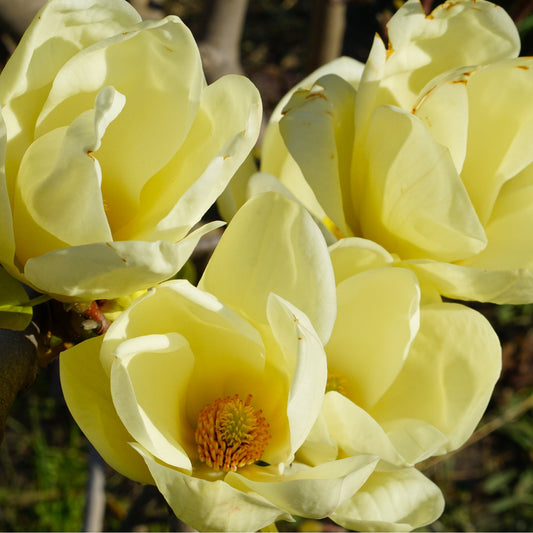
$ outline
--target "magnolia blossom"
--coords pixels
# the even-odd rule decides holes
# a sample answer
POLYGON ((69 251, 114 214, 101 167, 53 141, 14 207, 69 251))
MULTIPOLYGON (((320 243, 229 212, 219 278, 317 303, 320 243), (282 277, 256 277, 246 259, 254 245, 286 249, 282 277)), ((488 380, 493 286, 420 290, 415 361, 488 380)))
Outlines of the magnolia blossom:
POLYGON ((62 387, 68 405, 78 424, 109 464, 134 480, 156 484, 178 517, 199 530, 258 530, 280 519, 291 520, 292 514, 319 518, 330 515, 365 483, 379 460, 373 452, 312 465, 294 458, 320 413, 327 379, 326 355, 322 346, 329 340, 335 317, 335 280, 326 245, 316 225, 302 208, 279 195, 267 194, 252 199, 238 212, 221 239, 197 289, 184 280, 165 282, 136 301, 115 320, 104 336, 88 340, 63 353, 60 358, 62 387))
POLYGON ((355 531, 406 531, 434 522, 442 512, 444 504, 440 490, 413 466, 429 457, 453 451, 462 445, 472 433, 484 412, 501 369, 501 351, 498 338, 486 319, 476 311, 456 303, 443 303, 438 295, 421 289, 412 269, 396 267, 392 256, 373 242, 357 238, 346 238, 330 247, 337 287, 337 316, 331 337, 325 348, 328 361, 327 391, 320 416, 296 458, 312 466, 336 459, 374 454, 381 458, 375 470, 357 493, 343 502, 331 516, 334 521, 355 531))
POLYGON ((224 188, 257 140, 261 115, 260 96, 251 82, 240 76, 226 76, 207 87, 199 53, 191 33, 177 17, 171 16, 159 21, 144 21, 126 0, 50 0, 37 15, 0 76, 1 127, 0 226, 0 262, 14 276, 41 291, 64 300, 85 300, 123 296, 171 277, 184 264, 201 235, 214 226, 188 234, 224 188))
POLYGON ((386 248, 446 297, 505 303, 533 302, 533 250, 526 230, 533 222, 533 150, 530 145, 533 132, 533 59, 519 57, 519 34, 504 9, 483 0, 446 1, 426 16, 417 0, 408 0, 388 23, 389 41, 388 49, 377 36, 365 67, 345 57, 314 73, 284 100, 274 114, 266 134, 261 170, 279 179, 277 186, 267 174, 255 176, 249 184, 250 193, 283 185, 323 223, 331 240, 355 236, 373 240, 386 248))

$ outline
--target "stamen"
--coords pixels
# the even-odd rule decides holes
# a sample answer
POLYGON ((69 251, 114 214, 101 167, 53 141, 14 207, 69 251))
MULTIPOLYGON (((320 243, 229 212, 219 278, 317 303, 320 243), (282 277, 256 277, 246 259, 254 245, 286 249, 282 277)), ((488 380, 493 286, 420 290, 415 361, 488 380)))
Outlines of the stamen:
POLYGON ((260 460, 270 439, 269 426, 262 414, 262 410, 255 410, 251 405, 252 395, 248 395, 246 401, 242 401, 237 394, 235 396, 216 400, 212 403, 205 406, 199 413, 197 427, 195 431, 195 439, 200 460, 216 471, 235 471, 240 468, 260 460))
POLYGON ((346 378, 333 373, 328 375, 326 386, 326 392, 335 391, 341 394, 346 395, 346 378))

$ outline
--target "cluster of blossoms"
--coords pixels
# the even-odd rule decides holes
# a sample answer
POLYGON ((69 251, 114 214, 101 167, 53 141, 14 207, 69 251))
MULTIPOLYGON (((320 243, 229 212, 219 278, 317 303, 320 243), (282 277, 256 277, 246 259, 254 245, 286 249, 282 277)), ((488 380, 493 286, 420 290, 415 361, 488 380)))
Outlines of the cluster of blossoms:
POLYGON ((68 407, 88 438, 112 468, 137 481, 156 485, 180 519, 199 530, 257 530, 294 517, 325 518, 354 530, 406 531, 434 522, 444 510, 442 492, 415 467, 422 460, 458 449, 470 437, 485 410, 501 368, 500 342, 485 317, 463 304, 444 302, 442 297, 503 303, 533 302, 533 250, 526 229, 533 218, 533 59, 520 57, 517 29, 502 9, 484 0, 447 1, 426 16, 417 0, 407 1, 390 20, 388 50, 377 36, 366 65, 344 57, 319 69, 283 98, 269 121, 262 149, 260 173, 248 156, 259 134, 261 107, 258 91, 242 76, 227 76, 207 86, 194 38, 177 17, 142 22, 133 8, 123 0, 50 0, 35 19, 0 77, 3 140, 0 191, 0 262, 11 276, 64 302, 124 297, 142 289, 150 289, 118 315, 105 334, 82 342, 60 355, 61 381, 68 407), (171 278, 185 264, 201 236, 218 224, 192 229, 219 195, 220 210, 230 221, 198 284, 171 278))

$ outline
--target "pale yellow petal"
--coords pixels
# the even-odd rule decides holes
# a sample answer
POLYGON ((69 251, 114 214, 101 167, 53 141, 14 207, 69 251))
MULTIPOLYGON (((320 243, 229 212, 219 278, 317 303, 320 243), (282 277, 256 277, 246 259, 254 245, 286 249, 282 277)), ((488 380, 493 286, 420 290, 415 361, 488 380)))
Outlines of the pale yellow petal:
POLYGON ((151 178, 141 192, 142 211, 138 220, 134 220, 131 228, 127 225, 123 231, 124 238, 128 235, 136 235, 140 238, 175 240, 181 236, 176 230, 193 226, 216 200, 251 150, 259 133, 261 118, 261 101, 258 91, 249 80, 241 76, 232 75, 221 78, 204 90, 197 115, 183 144, 168 164, 158 174, 151 178))
POLYGON ((448 441, 443 451, 455 450, 465 442, 474 430, 486 408, 501 370, 501 347, 497 336, 487 320, 479 313, 459 304, 443 303, 422 307, 420 329, 402 371, 397 379, 371 412, 376 419, 381 422, 404 418, 420 419, 434 426, 446 436, 448 441))
POLYGON ((499 270, 533 269, 533 254, 531 248, 531 236, 528 230, 533 223, 533 164, 530 164, 525 170, 503 185, 489 220, 485 228, 488 240, 487 247, 480 253, 462 262, 461 265, 482 269, 499 270))
POLYGON ((387 266, 391 266, 395 259, 384 248, 372 241, 354 237, 352 238, 345 238, 330 246, 329 250, 334 270, 337 285, 346 279, 354 275, 364 271, 387 266))
POLYGON ((322 413, 327 424, 330 437, 337 445, 342 456, 371 455, 377 455, 386 467, 395 466, 409 466, 393 445, 388 436, 378 423, 366 411, 338 392, 332 391, 326 394, 323 405, 322 413))
POLYGON ((198 108, 201 92, 205 84, 198 48, 190 32, 176 16, 157 21, 147 21, 84 50, 75 56, 58 72, 38 120, 36 134, 40 136, 52 129, 69 124, 80 112, 88 108, 100 87, 110 85, 126 96, 126 104, 120 116, 108 129, 103 144, 95 154, 100 163, 104 177, 102 191, 108 205, 108 218, 113 229, 117 231, 137 214, 140 208, 140 193, 148 179, 168 163, 188 134, 198 108), (135 68, 130 67, 134 57, 135 68))
POLYGON ((243 492, 232 487, 221 479, 213 481, 193 477, 156 461, 148 452, 144 451, 143 455, 159 489, 178 518, 190 526, 200 531, 256 531, 278 520, 294 521, 291 515, 284 510, 276 506, 257 494, 243 492))
POLYGON ((194 356, 186 339, 177 333, 169 333, 165 335, 149 335, 131 338, 121 343, 115 351, 115 358, 111 369, 110 382, 111 393, 116 410, 125 427, 136 441, 160 460, 170 465, 190 472, 192 466, 189 456, 196 453, 192 431, 187 418, 186 405, 189 381, 194 363, 194 356))
POLYGON ((533 302, 533 270, 521 268, 502 270, 489 270, 427 260, 405 261, 406 265, 414 269, 418 276, 423 282, 436 287, 442 295, 453 299, 468 300, 501 304, 525 304, 533 302))
POLYGON ((314 424, 320 412, 327 379, 327 370, 326 355, 321 341, 314 330, 308 318, 298 308, 272 293, 268 300, 267 316, 274 335, 286 360, 286 365, 292 378, 287 403, 287 415, 290 433, 291 457, 301 445, 314 424))
POLYGON ((425 126, 417 117, 393 107, 381 106, 373 114, 368 134, 367 143, 368 177, 361 215, 363 236, 379 243, 392 253, 397 253, 403 258, 432 258, 445 261, 462 259, 480 251, 486 244, 485 235, 447 149, 436 143, 425 126))
POLYGON ((326 347, 328 358, 328 371, 331 375, 344 380, 344 388, 348 397, 365 409, 371 408, 387 390, 401 370, 414 338, 418 331, 420 294, 416 278, 409 269, 391 268, 379 268, 364 272, 344 280, 337 287, 338 310, 337 317, 331 338, 326 347))
POLYGON ((109 86, 98 93, 93 110, 84 112, 67 127, 54 130, 36 140, 26 152, 19 171, 14 208, 14 220, 18 259, 24 264, 28 259, 51 250, 47 247, 55 240, 73 246, 112 239, 111 230, 108 224, 101 188, 102 180, 100 165, 92 154, 99 146, 106 129, 120 112, 124 104, 124 97, 109 86), (43 241, 35 239, 35 232, 51 236, 43 241))
POLYGON ((307 315, 322 340, 329 338, 334 319, 335 309, 334 276, 325 241, 312 219, 299 205, 276 193, 266 193, 255 197, 245 204, 233 219, 215 250, 200 282, 199 287, 215 295, 222 301, 258 323, 266 323, 266 305, 268 296, 272 292, 284 298, 307 315))
POLYGON ((388 102, 410 110, 422 88, 432 79, 449 70, 467 65, 477 65, 517 56, 520 48, 520 42, 518 32, 514 23, 504 9, 484 0, 473 0, 447 1, 437 7, 427 16, 418 0, 410 0, 403 5, 387 24, 391 52, 388 58, 382 82, 382 91, 388 90, 395 101, 388 102))
POLYGON ((14 268, 15 245, 11 205, 7 186, 5 168, 6 126, 0 113, 0 263, 9 265, 10 269, 14 268))
POLYGON ((469 119, 469 105, 466 84, 471 71, 462 69, 448 76, 442 81, 436 85, 432 85, 420 98, 413 108, 413 112, 426 126, 438 143, 448 148, 455 167, 458 173, 461 173, 467 150, 467 143, 469 119))
POLYGON ((64 64, 81 50, 121 32, 140 21, 140 16, 128 2, 107 0, 61 0, 46 3, 25 32, 21 40, 0 76, 0 100, 8 127, 9 148, 7 158, 8 189, 13 192, 12 187, 22 155, 34 138, 34 130, 38 115, 47 96, 52 82, 58 71, 64 64))
MULTIPOLYGON (((350 183, 351 154, 354 134, 353 120, 355 101, 355 91, 348 82, 335 75, 330 75, 319 79, 310 91, 297 91, 284 109, 285 116, 280 120, 280 130, 288 150, 297 163, 323 209, 346 237, 352 234, 347 224, 355 218, 352 211, 350 183)), ((296 197, 300 196, 297 191, 293 191, 296 197)))
POLYGON ((123 425, 114 408, 110 388, 109 379, 100 362, 99 352, 103 337, 97 337, 85 341, 62 353, 60 357, 60 373, 62 390, 68 407, 76 422, 107 463, 122 474, 134 480, 145 483, 153 483, 153 479, 142 458, 128 445, 133 439, 123 425))
POLYGON ((352 499, 340 507, 331 517, 338 524, 355 531, 410 531, 416 528, 425 526, 437 520, 444 510, 444 498, 438 487, 414 468, 389 472, 376 472, 372 474, 366 484, 356 494, 352 499))
POLYGON ((533 136, 533 103, 529 96, 533 88, 533 58, 520 58, 489 65, 473 72, 467 82, 469 105, 468 151, 461 176, 483 225, 488 221, 502 185, 532 163, 531 140, 533 136))
POLYGON ((275 505, 295 515, 310 518, 320 519, 330 515, 346 500, 352 497, 355 492, 362 486, 374 469, 378 460, 376 456, 368 455, 360 455, 322 464, 316 467, 298 468, 299 464, 294 464, 281 475, 275 476, 262 473, 260 468, 254 468, 251 472, 247 471, 242 474, 229 472, 225 479, 230 485, 245 492, 250 492, 258 494, 264 497, 275 505))
POLYGON ((110 299, 130 294, 140 289, 151 287, 171 277, 180 269, 190 256, 201 236, 218 224, 203 226, 176 244, 163 241, 150 242, 138 241, 103 242, 59 249, 31 259, 26 263, 24 273, 27 280, 41 291, 53 295, 58 299, 66 301, 89 301, 95 299, 110 299))

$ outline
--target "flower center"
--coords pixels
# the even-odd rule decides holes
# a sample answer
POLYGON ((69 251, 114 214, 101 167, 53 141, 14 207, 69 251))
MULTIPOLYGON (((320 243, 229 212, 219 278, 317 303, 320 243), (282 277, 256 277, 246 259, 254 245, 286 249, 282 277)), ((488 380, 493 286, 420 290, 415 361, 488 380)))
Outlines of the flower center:
POLYGON ((216 400, 212 403, 205 406, 199 413, 197 427, 195 431, 195 439, 200 460, 216 471, 235 471, 240 468, 258 461, 262 456, 270 438, 269 425, 263 416, 261 410, 255 410, 250 404, 253 396, 249 394, 245 402, 237 395, 216 400))
POLYGON ((343 395, 346 395, 346 379, 343 377, 333 373, 332 374, 328 374, 326 386, 326 392, 335 391, 343 395))

